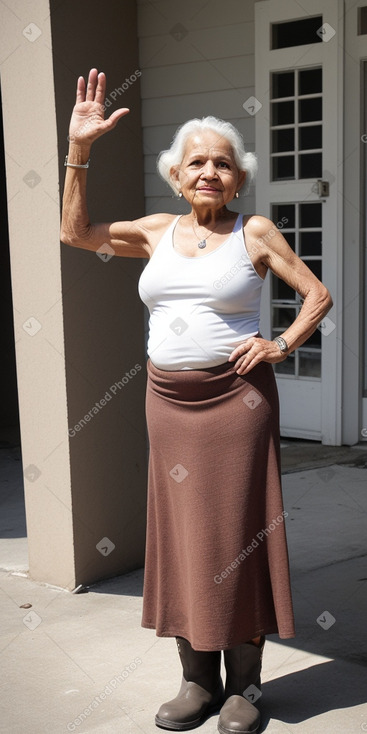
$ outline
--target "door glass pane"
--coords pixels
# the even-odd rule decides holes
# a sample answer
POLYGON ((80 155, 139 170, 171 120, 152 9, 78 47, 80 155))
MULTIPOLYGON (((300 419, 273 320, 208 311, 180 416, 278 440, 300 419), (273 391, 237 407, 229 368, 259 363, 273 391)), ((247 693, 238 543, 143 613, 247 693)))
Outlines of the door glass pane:
POLYGON ((319 97, 312 98, 302 99, 298 101, 299 107, 299 122, 322 121, 322 99, 323 98, 319 97))
POLYGON ((309 154, 305 154, 299 155, 299 178, 320 178, 322 175, 322 153, 311 153, 309 154))
POLYGON ((300 127, 299 130, 299 150, 315 149, 322 148, 322 125, 310 125, 312 126, 300 127))
POLYGON ((322 92, 322 68, 312 68, 314 69, 300 70, 299 73, 299 95, 313 94, 322 92))
POLYGON ((271 50, 308 44, 312 44, 322 42, 322 37, 316 33, 323 24, 322 14, 311 18, 307 17, 298 20, 275 23, 271 24, 271 50))
POLYGON ((294 101, 288 101, 284 102, 274 102, 271 106, 272 116, 271 125, 285 125, 289 124, 294 123, 295 112, 294 111, 294 101))
POLYGON ((321 333, 320 329, 316 329, 316 330, 307 341, 307 346, 317 347, 321 348, 321 333))
POLYGON ((314 350, 310 350, 299 348, 299 377, 308 377, 321 378, 321 352, 314 350))
POLYGON ((295 159, 294 155, 290 156, 284 156, 274 157, 273 160, 272 172, 273 176, 272 175, 273 180, 290 180, 295 178, 295 159))
POLYGON ((287 228, 295 228, 295 204, 274 204, 272 208, 272 212, 273 220, 279 228, 280 223, 283 223, 283 226, 287 228))
POLYGON ((281 375, 288 375, 294 377, 295 375, 295 354, 293 353, 288 356, 286 360, 280 363, 275 364, 274 366, 276 374, 281 375))
POLYGON ((296 243, 295 245, 296 236, 295 232, 284 232, 283 235, 284 237, 287 241, 292 250, 295 251, 295 249, 296 243))
POLYGON ((277 335, 275 332, 278 330, 280 334, 284 330, 289 327, 296 317, 296 313, 295 308, 289 307, 279 307, 274 309, 274 322, 273 320, 274 328, 274 334, 277 335))
POLYGON ((283 300, 281 301, 295 300, 296 295, 294 290, 290 286, 273 274, 273 281, 272 286, 273 296, 273 300, 283 300))
POLYGON ((299 226, 302 228, 306 228, 310 227, 315 228, 321 228, 322 224, 322 204, 318 202, 312 203, 305 203, 299 204, 300 221, 299 226))
POLYGON ((320 281, 322 278, 322 264, 321 260, 312 260, 306 259, 306 264, 309 268, 320 281))
POLYGON ((294 96, 294 86, 295 82, 294 78, 295 72, 291 71, 292 72, 278 73, 274 73, 272 76, 272 98, 275 99, 277 98, 294 96))
POLYGON ((315 232, 300 232, 299 238, 300 242, 300 256, 315 255, 321 255, 321 239, 322 235, 320 230, 315 232))
POLYGON ((272 152, 286 152, 294 150, 294 127, 289 129, 273 130, 272 133, 272 152))

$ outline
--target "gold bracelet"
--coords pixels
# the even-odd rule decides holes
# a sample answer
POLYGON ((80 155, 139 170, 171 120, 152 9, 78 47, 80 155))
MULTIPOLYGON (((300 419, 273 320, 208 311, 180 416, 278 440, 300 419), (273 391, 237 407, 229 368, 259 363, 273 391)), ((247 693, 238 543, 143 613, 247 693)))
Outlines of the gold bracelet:
POLYGON ((86 164, 76 164, 68 163, 68 155, 66 155, 64 163, 64 166, 67 166, 75 168, 79 168, 84 169, 89 168, 90 159, 89 158, 86 164))

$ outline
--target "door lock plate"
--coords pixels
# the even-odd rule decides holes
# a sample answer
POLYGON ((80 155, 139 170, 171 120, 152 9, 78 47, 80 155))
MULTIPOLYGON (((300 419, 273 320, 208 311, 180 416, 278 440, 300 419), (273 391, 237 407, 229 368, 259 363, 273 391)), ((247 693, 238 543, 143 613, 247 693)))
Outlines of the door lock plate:
POLYGON ((318 195, 320 198, 329 196, 329 181, 317 180, 317 189, 318 195))

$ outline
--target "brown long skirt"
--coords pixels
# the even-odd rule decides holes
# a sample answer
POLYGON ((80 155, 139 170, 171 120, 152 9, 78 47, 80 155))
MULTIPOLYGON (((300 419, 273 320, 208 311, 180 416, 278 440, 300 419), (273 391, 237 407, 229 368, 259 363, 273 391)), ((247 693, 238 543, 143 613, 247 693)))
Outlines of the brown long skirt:
POLYGON ((209 369, 169 371, 159 369, 148 359, 146 411, 150 445, 147 534, 142 626, 155 629, 158 636, 180 636, 188 639, 194 649, 205 651, 224 650, 241 644, 257 636, 278 632, 281 638, 294 637, 294 629, 283 506, 281 493, 278 397, 272 365, 262 362, 245 376, 238 376, 230 362, 209 369))

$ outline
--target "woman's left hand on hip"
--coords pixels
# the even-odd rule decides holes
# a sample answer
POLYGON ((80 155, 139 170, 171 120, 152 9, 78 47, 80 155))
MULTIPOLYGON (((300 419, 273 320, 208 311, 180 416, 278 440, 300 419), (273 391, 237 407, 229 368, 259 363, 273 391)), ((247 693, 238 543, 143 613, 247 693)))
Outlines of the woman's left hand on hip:
POLYGON ((241 375, 247 374, 258 364, 263 361, 270 363, 278 363, 285 360, 288 354, 282 354, 276 342, 267 340, 260 337, 250 337, 235 348, 229 357, 229 361, 235 361, 234 368, 237 373, 241 375))

